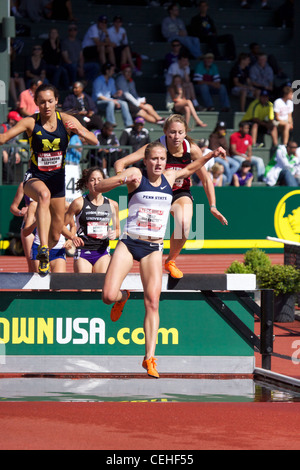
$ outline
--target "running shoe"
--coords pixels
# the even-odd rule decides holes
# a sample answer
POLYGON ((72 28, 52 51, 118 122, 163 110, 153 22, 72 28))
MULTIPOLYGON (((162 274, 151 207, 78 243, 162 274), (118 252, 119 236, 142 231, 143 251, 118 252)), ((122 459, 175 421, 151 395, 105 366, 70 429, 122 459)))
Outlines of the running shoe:
POLYGON ((44 245, 45 246, 39 246, 37 255, 36 259, 39 260, 39 264, 38 271, 40 275, 44 276, 50 273, 49 251, 48 247, 44 245))
POLYGON ((130 296, 130 291, 126 290, 127 296, 125 300, 122 300, 118 302, 115 302, 111 310, 111 312, 110 316, 112 321, 115 322, 120 318, 124 307, 126 303, 130 296))
POLYGON ((170 272, 171 277, 178 279, 182 278, 183 276, 182 270, 181 272, 179 268, 177 268, 177 267, 174 260, 172 260, 170 261, 165 263, 165 269, 170 272))
POLYGON ((147 370, 147 374, 152 377, 157 378, 159 378, 159 375, 156 368, 156 359, 153 357, 151 357, 151 358, 147 360, 145 359, 143 360, 142 367, 147 370))

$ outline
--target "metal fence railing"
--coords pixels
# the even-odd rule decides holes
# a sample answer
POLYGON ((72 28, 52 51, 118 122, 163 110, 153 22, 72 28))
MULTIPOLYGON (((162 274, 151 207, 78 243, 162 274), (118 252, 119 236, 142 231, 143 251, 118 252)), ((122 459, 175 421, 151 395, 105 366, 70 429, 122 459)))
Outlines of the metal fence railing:
MULTIPOLYGON (((2 164, 0 166, 0 185, 10 184, 13 185, 17 185, 22 181, 27 170, 30 156, 30 148, 28 142, 19 141, 19 142, 12 144, 5 144, 0 147, 0 156, 2 164)), ((113 167, 114 161, 128 154, 132 153, 132 146, 119 146, 115 147, 102 145, 97 146, 91 145, 69 145, 68 149, 75 149, 81 151, 80 159, 78 163, 82 169, 97 165, 98 166, 103 167, 103 159, 105 159, 107 163, 107 171, 109 175, 113 174, 113 167)))

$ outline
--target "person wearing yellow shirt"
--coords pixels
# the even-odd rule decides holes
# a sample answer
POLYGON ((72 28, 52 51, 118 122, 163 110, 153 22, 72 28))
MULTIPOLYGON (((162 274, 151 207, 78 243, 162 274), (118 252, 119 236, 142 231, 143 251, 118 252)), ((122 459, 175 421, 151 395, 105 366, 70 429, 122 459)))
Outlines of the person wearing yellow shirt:
POLYGON ((243 117, 242 121, 248 121, 251 125, 251 134, 253 143, 253 147, 257 147, 257 137, 259 132, 271 134, 273 146, 278 146, 278 132, 277 128, 275 124, 275 120, 273 104, 269 99, 269 94, 267 90, 262 90, 258 100, 257 98, 251 102, 244 116, 243 117))

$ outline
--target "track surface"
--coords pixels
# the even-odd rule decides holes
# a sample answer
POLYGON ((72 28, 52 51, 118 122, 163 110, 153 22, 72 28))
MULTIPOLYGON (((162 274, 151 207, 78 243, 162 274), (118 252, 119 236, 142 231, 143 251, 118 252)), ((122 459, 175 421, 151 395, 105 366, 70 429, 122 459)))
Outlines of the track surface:
MULTIPOLYGON (((223 274, 234 260, 243 261, 245 255, 241 254, 220 254, 194 255, 184 254, 179 257, 177 261, 177 266, 185 272, 188 273, 206 273, 223 274)), ((0 272, 27 272, 27 265, 24 257, 4 256, 0 256, 0 272)), ((273 263, 283 264, 284 254, 271 254, 270 257, 273 263)), ((67 272, 73 272, 73 258, 67 258, 67 272)), ((138 272, 138 263, 134 261, 132 272, 138 272)))
POLYGON ((79 450, 83 449, 128 450, 192 450, 265 449, 282 450, 291 449, 295 450, 300 448, 299 424, 300 418, 300 403, 292 404, 274 403, 144 403, 31 403, 0 403, 0 449, 58 449, 79 450))
MULTIPOLYGON (((256 449, 281 450, 300 450, 300 436, 298 432, 300 421, 300 403, 103 403, 94 403, 6 402, 0 402, 0 449, 18 450, 23 449, 59 449, 64 450, 87 449, 118 450, 145 450, 149 449, 162 450, 252 450, 256 449)), ((274 350, 278 355, 272 359, 272 371, 300 378, 300 365, 291 364, 292 342, 300 339, 300 322, 289 324, 275 325, 275 335, 274 350)), ((178 261, 178 266, 188 273, 223 273, 233 260, 242 260, 244 255, 182 255, 178 261)), ((0 271, 5 272, 26 272, 26 264, 24 258, 1 256, 0 261, 0 271)), ((271 255, 272 263, 283 263, 283 255, 271 255)), ((72 272, 72 259, 67 259, 67 271, 72 272)), ((138 268, 135 264, 132 272, 137 272, 138 268)), ((259 356, 256 365, 260 367, 259 356)))

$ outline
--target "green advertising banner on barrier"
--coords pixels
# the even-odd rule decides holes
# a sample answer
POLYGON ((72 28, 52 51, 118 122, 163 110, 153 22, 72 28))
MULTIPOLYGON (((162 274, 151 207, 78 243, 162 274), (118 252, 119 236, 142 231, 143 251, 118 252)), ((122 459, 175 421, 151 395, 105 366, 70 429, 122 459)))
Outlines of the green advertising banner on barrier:
MULTIPOLYGON (((271 187, 234 188, 232 187, 216 188, 216 197, 218 210, 228 219, 228 226, 223 226, 210 212, 208 203, 203 187, 192 187, 192 192, 194 199, 194 214, 189 238, 182 253, 242 252, 255 247, 271 251, 282 251, 283 245, 266 239, 267 236, 300 242, 300 189, 284 187, 271 187)), ((4 241, 9 232, 18 231, 22 220, 11 215, 9 208, 17 187, 10 187, 0 186, 0 233, 4 241)), ((119 202, 121 226, 123 228, 127 215, 127 189, 123 187, 109 192, 107 196, 119 202)), ((168 226, 164 245, 165 251, 168 251, 170 237, 174 228, 173 219, 171 215, 168 226)), ((116 242, 112 242, 111 247, 114 248, 116 242)))
MULTIPOLYGON (((145 344, 143 327, 144 315, 143 292, 133 292, 119 321, 114 323, 110 319, 110 306, 103 304, 100 293, 66 292, 0 292, 1 311, 0 316, 0 342, 5 345, 7 355, 143 355, 145 344)), ((160 324, 157 347, 157 355, 230 355, 253 355, 253 349, 207 302, 201 292, 165 292, 161 294, 160 309, 160 324)), ((253 317, 238 301, 234 293, 220 294, 224 300, 224 303, 234 310, 241 320, 253 331, 254 325, 253 317)))
MULTIPOLYGON (((1 292, 0 294, 0 357, 0 372, 10 372, 31 371, 39 360, 39 371, 46 371, 52 361, 56 370, 64 367, 72 358, 77 357, 76 367, 84 362, 87 357, 97 362, 97 366, 117 361, 117 368, 122 358, 139 357, 139 365, 145 353, 145 340, 143 327, 144 315, 143 292, 133 292, 119 321, 114 324, 110 319, 110 311, 111 307, 103 304, 100 293, 90 292, 1 292), (14 361, 12 369, 9 365, 14 361)), ((162 292, 160 304, 160 322, 156 353, 160 357, 173 358, 168 361, 176 366, 177 362, 174 358, 184 358, 184 371, 193 370, 193 366, 188 365, 189 359, 199 368, 200 358, 208 358, 210 366, 214 362, 218 372, 224 372, 221 365, 223 357, 227 361, 239 359, 239 363, 245 361, 253 367, 254 347, 209 304, 201 292, 162 292)), ((240 319, 250 330, 254 331, 254 317, 238 300, 234 293, 219 293, 222 300, 240 319)), ((230 364, 225 372, 232 372, 230 364)))

